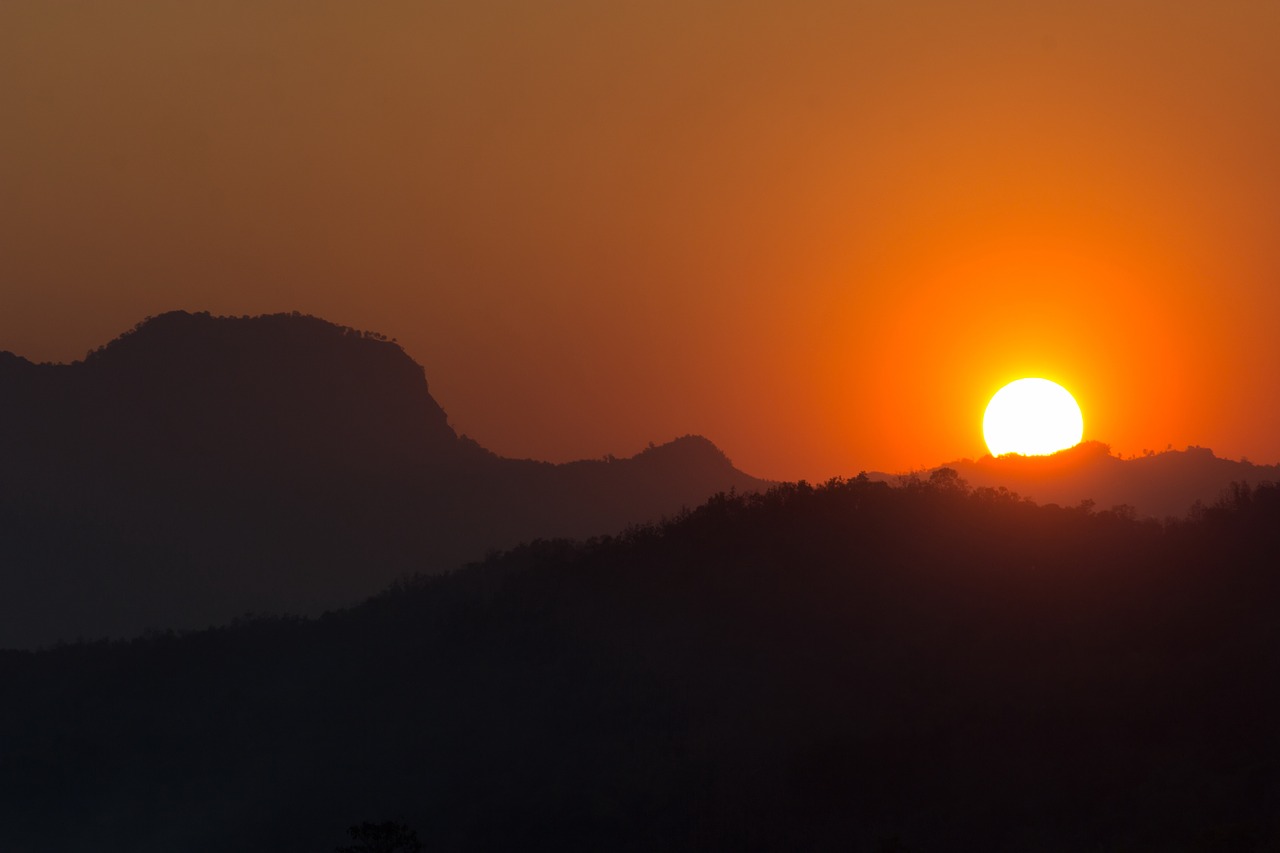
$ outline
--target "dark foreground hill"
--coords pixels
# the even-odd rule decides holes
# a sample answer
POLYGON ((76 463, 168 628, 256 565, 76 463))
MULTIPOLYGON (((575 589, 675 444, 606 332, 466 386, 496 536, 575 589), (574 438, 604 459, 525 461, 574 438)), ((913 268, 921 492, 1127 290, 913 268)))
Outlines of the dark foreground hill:
POLYGON ((0 352, 0 649, 83 637, 128 635, 150 627, 197 627, 226 621, 245 612, 312 613, 357 602, 403 574, 444 570, 536 536, 590 536, 676 512, 724 489, 750 490, 764 484, 738 471, 709 440, 689 436, 621 460, 593 460, 560 465, 499 458, 455 433, 429 391, 422 370, 393 342, 298 314, 235 319, 177 312, 152 319, 73 365, 40 365, 0 352))
POLYGON ((458 572, 398 587, 357 608, 314 620, 254 621, 189 635, 0 655, 0 848, 9 851, 331 851, 359 821, 395 820, 414 828, 429 850, 1248 851, 1280 849, 1280 641, 1275 614, 1280 598, 1280 488, 1240 488, 1190 520, 1164 525, 1108 511, 1039 507, 992 490, 967 490, 949 471, 897 488, 864 480, 717 499, 672 522, 587 544, 538 542, 458 572))
MULTIPOLYGON (((1093 440, 1053 455, 1025 457, 1014 455, 960 460, 946 464, 975 487, 1003 487, 1043 504, 1054 503, 1069 507, 1090 500, 1099 508, 1126 506, 1140 516, 1182 518, 1198 502, 1211 503, 1232 483, 1280 482, 1280 465, 1264 465, 1219 458, 1209 448, 1195 447, 1154 452, 1127 459, 1113 455, 1107 445, 1093 440)), ((884 475, 877 475, 884 480, 895 479, 884 475)))

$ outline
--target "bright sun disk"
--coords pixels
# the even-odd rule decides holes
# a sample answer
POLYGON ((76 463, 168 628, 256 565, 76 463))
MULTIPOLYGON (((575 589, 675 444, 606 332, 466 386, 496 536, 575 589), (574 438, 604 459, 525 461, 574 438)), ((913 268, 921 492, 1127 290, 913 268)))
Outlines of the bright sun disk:
POLYGON ((1046 455, 1075 446, 1083 439, 1083 420, 1080 408, 1070 393, 1057 383, 1042 378, 1024 378, 1006 385, 993 396, 986 409, 983 421, 983 434, 992 456, 1010 453, 1025 455, 1046 455))

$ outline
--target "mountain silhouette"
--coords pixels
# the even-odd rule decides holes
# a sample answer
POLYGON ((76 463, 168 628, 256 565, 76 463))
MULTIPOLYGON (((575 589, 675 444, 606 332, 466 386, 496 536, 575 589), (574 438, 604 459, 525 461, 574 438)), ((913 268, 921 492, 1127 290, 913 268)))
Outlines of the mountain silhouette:
POLYGON ((1276 643, 1280 487, 1239 488, 1192 519, 1165 523, 1084 507, 1038 506, 996 489, 967 489, 952 471, 894 486, 863 479, 716 497, 678 517, 586 543, 536 541, 453 572, 398 585, 360 605, 315 619, 253 619, 202 632, 0 654, 0 850, 92 850, 99 853, 334 851, 355 827, 409 828, 428 850, 888 851, 1274 850, 1280 839, 1280 643, 1276 643))
MULTIPOLYGON (((1234 482, 1253 486, 1268 482, 1280 482, 1280 465, 1262 465, 1219 458, 1209 449, 1200 447, 1152 452, 1126 459, 1113 455, 1108 445, 1095 441, 1089 441, 1048 456, 1021 456, 1014 454, 957 460, 938 467, 952 469, 973 487, 1005 488, 1038 503, 1074 506, 1088 500, 1101 510, 1122 506, 1142 517, 1181 518, 1198 505, 1207 505, 1217 500, 1234 482)), ((873 478, 893 483, 898 477, 878 472, 873 478)))
POLYGON ((311 613, 360 600, 403 574, 439 572, 536 536, 590 537, 667 515, 725 489, 752 490, 765 484, 737 470, 711 442, 691 435, 631 457, 557 464, 500 458, 454 432, 427 385, 423 370, 395 342, 300 314, 231 318, 175 311, 151 319, 73 364, 37 364, 0 352, 0 647, 208 625, 248 612, 311 613))

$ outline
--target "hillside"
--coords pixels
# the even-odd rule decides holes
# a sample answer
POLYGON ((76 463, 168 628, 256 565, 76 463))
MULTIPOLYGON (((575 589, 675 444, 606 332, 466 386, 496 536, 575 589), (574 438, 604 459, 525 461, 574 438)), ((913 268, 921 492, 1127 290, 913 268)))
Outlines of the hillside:
POLYGON ((320 620, 258 620, 194 634, 0 655, 8 699, 0 710, 0 846, 7 850, 330 852, 359 821, 397 820, 414 828, 430 850, 819 850, 1152 851, 1271 850, 1280 840, 1280 651, 1273 614, 1279 601, 1280 488, 1242 489, 1190 520, 1163 525, 1112 512, 1033 505, 996 490, 968 490, 947 472, 897 488, 865 480, 779 487, 766 494, 717 498, 674 521, 585 544, 539 541, 448 575, 417 581, 320 620))
MULTIPOLYGON (((1113 455, 1108 446, 1093 440, 1049 456, 984 456, 976 460, 964 459, 938 466, 955 470, 973 487, 1005 488, 1043 504, 1052 503, 1070 507, 1089 500, 1101 510, 1125 505, 1141 516, 1182 518, 1198 503, 1212 503, 1233 483, 1246 483, 1252 486, 1268 482, 1280 482, 1280 465, 1263 465, 1219 458, 1209 449, 1200 447, 1154 452, 1126 459, 1113 455)), ((899 477, 877 473, 873 478, 894 483, 899 477)))
POLYGON ((393 342, 302 315, 231 318, 176 312, 155 317, 74 364, 37 365, 5 352, 0 357, 0 649, 67 639, 135 634, 147 628, 198 628, 250 612, 309 614, 359 601, 404 574, 441 571, 536 536, 591 536, 672 514, 724 489, 752 490, 764 484, 734 468, 713 443, 689 436, 620 460, 594 460, 558 465, 500 458, 454 432, 429 390, 423 370, 393 342))

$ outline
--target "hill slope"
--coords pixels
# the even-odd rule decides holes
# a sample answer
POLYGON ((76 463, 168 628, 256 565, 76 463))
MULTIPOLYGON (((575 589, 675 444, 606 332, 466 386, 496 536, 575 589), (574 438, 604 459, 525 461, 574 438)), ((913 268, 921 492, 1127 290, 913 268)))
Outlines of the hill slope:
POLYGON ((5 352, 0 359, 0 647, 222 622, 246 612, 312 613, 357 601, 405 573, 440 571, 535 536, 589 536, 613 531, 697 504, 718 490, 756 488, 763 484, 739 471, 707 440, 689 436, 626 459, 556 465, 499 458, 453 432, 418 366, 393 342, 298 314, 233 319, 177 312, 151 319, 74 365, 36 365, 5 352))
MULTIPOLYGON (((1218 458, 1207 448, 1196 447, 1152 453, 1126 460, 1111 454, 1109 446, 1093 440, 1049 456, 985 456, 977 460, 963 459, 940 466, 956 470, 972 487, 1003 487, 1039 502, 1074 506, 1087 499, 1101 509, 1125 505, 1140 515, 1160 518, 1185 516, 1197 502, 1205 505, 1217 499, 1232 483, 1245 483, 1254 486, 1266 482, 1280 482, 1280 465, 1264 465, 1218 458)), ((893 483, 899 478, 879 473, 874 478, 893 483)))
POLYGON ((718 499, 671 523, 586 545, 541 541, 465 570, 409 585, 317 621, 256 621, 188 636, 0 655, 8 699, 0 707, 0 844, 9 851, 326 851, 343 842, 346 825, 393 818, 413 826, 430 849, 683 850, 1265 850, 1280 842, 1280 651, 1273 614, 1279 601, 1280 489, 1241 490, 1194 521, 1164 527, 1113 513, 1035 506, 992 490, 966 491, 942 475, 901 489, 863 480, 718 499))

